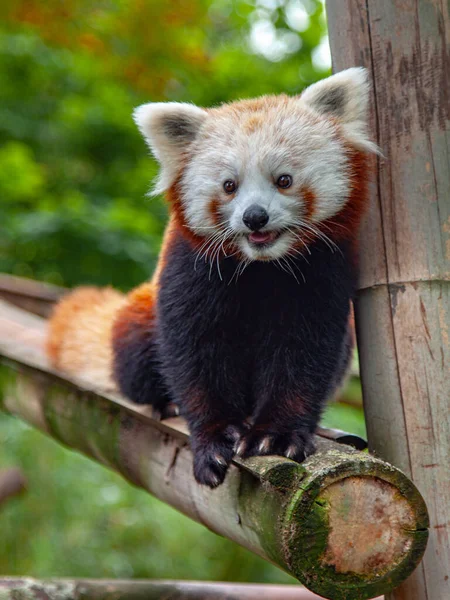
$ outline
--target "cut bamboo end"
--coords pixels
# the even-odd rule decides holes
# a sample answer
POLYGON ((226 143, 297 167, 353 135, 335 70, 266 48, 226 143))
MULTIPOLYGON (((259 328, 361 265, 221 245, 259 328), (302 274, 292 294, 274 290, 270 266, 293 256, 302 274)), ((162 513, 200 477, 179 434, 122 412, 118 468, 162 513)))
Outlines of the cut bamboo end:
MULTIPOLYGON (((337 600, 368 598, 387 593, 412 573, 422 556, 426 546, 428 534, 428 518, 424 502, 415 488, 401 472, 379 461, 354 456, 353 460, 342 458, 342 462, 330 467, 324 466, 318 472, 314 469, 302 483, 300 492, 292 499, 289 516, 290 529, 286 533, 286 539, 293 562, 292 567, 299 579, 310 589, 323 596, 337 600)), ((322 461, 326 464, 328 455, 324 452, 322 461)))
MULTIPOLYGON (((319 451, 300 465, 275 459, 272 467, 267 470, 267 464, 260 472, 262 490, 276 489, 284 498, 277 538, 265 548, 273 561, 279 564, 281 556, 291 572, 309 589, 326 598, 337 600, 360 600, 387 593, 412 573, 423 555, 428 537, 428 516, 424 501, 415 487, 401 471, 379 460, 346 447, 332 448, 328 442, 319 441, 319 451)), ((257 458, 250 462, 252 470, 258 470, 268 459, 257 458)), ((271 505, 263 494, 262 504, 267 503, 267 519, 274 513, 271 505)), ((257 514, 263 524, 265 510, 257 514)), ((252 486, 248 492, 254 496, 255 490, 252 486)))

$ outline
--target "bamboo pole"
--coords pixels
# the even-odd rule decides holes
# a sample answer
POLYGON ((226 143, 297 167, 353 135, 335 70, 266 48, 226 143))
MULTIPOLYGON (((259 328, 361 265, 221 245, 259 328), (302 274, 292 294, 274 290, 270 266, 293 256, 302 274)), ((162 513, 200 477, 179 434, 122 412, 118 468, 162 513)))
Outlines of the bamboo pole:
POLYGON ((31 578, 10 578, 0 579, 0 600, 43 600, 202 600, 321 600, 318 596, 303 588, 291 585, 264 585, 183 581, 113 580, 81 580, 63 579, 39 580, 31 578))
POLYGON ((343 0, 337 3, 329 0, 327 6, 333 65, 336 71, 355 65, 364 65, 371 70, 374 90, 372 120, 373 130, 385 158, 378 161, 371 211, 362 233, 360 290, 356 313, 364 402, 370 448, 383 458, 403 469, 414 481, 426 498, 431 520, 430 542, 422 564, 412 577, 389 596, 389 600, 448 600, 450 596, 450 315, 450 156, 449 118, 450 114, 449 4, 438 0, 343 0))
POLYGON ((95 390, 91 383, 68 379, 48 366, 42 347, 45 334, 44 320, 4 303, 0 303, 0 377, 3 392, 0 404, 5 410, 22 418, 64 444, 78 450, 120 473, 127 479, 214 531, 231 539, 284 569, 316 593, 334 600, 362 600, 382 594, 407 577, 419 562, 425 548, 428 533, 426 508, 420 495, 411 483, 399 470, 367 454, 327 439, 317 437, 318 452, 301 464, 276 456, 234 461, 223 485, 214 490, 198 485, 192 476, 192 457, 183 423, 176 419, 160 423, 150 418, 148 407, 136 407, 115 394, 95 390))
POLYGON ((44 283, 21 277, 0 273, 0 298, 28 311, 43 317, 48 317, 55 302, 59 300, 68 290, 66 288, 44 283))

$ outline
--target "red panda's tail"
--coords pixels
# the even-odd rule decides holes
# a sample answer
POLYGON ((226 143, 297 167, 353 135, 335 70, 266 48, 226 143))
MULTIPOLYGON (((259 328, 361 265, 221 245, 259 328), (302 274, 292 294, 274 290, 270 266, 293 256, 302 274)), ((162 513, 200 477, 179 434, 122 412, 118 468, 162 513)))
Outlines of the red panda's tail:
POLYGON ((71 375, 88 380, 97 386, 108 389, 115 388, 112 377, 112 346, 111 339, 113 322, 117 313, 126 303, 126 296, 110 288, 80 287, 63 298, 56 306, 49 323, 47 343, 47 353, 53 366, 71 375))

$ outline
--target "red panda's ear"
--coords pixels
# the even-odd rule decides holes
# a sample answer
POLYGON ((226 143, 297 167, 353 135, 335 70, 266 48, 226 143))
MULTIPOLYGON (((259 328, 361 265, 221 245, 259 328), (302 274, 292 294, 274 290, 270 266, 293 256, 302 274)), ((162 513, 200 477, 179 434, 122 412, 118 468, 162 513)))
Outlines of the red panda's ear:
POLYGON ((167 102, 169 103, 151 103, 142 105, 135 109, 133 118, 155 157, 161 165, 161 170, 158 181, 153 192, 158 194, 169 188, 174 181, 179 171, 181 159, 187 148, 195 139, 208 115, 206 111, 191 104, 167 102))
POLYGON ((300 96, 300 102, 305 106, 322 115, 332 117, 341 123, 345 137, 355 145, 369 151, 378 152, 375 144, 369 140, 367 132, 367 117, 370 89, 367 69, 356 67, 345 70, 309 86, 300 96))

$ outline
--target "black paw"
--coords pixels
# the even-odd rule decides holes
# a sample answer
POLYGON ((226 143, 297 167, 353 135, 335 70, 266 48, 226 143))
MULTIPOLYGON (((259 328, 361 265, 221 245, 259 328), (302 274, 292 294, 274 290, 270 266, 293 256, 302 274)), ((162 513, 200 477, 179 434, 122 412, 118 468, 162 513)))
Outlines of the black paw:
POLYGON ((214 489, 224 481, 228 467, 235 453, 235 449, 241 438, 245 430, 238 426, 230 425, 219 432, 215 432, 212 436, 205 438, 204 434, 195 436, 192 441, 192 446, 194 454, 194 475, 197 482, 214 489))
POLYGON ((266 430, 257 432, 252 431, 243 437, 236 449, 236 453, 244 458, 252 456, 271 455, 284 456, 300 463, 315 451, 314 439, 312 434, 306 431, 299 430, 288 432, 278 433, 266 430))

